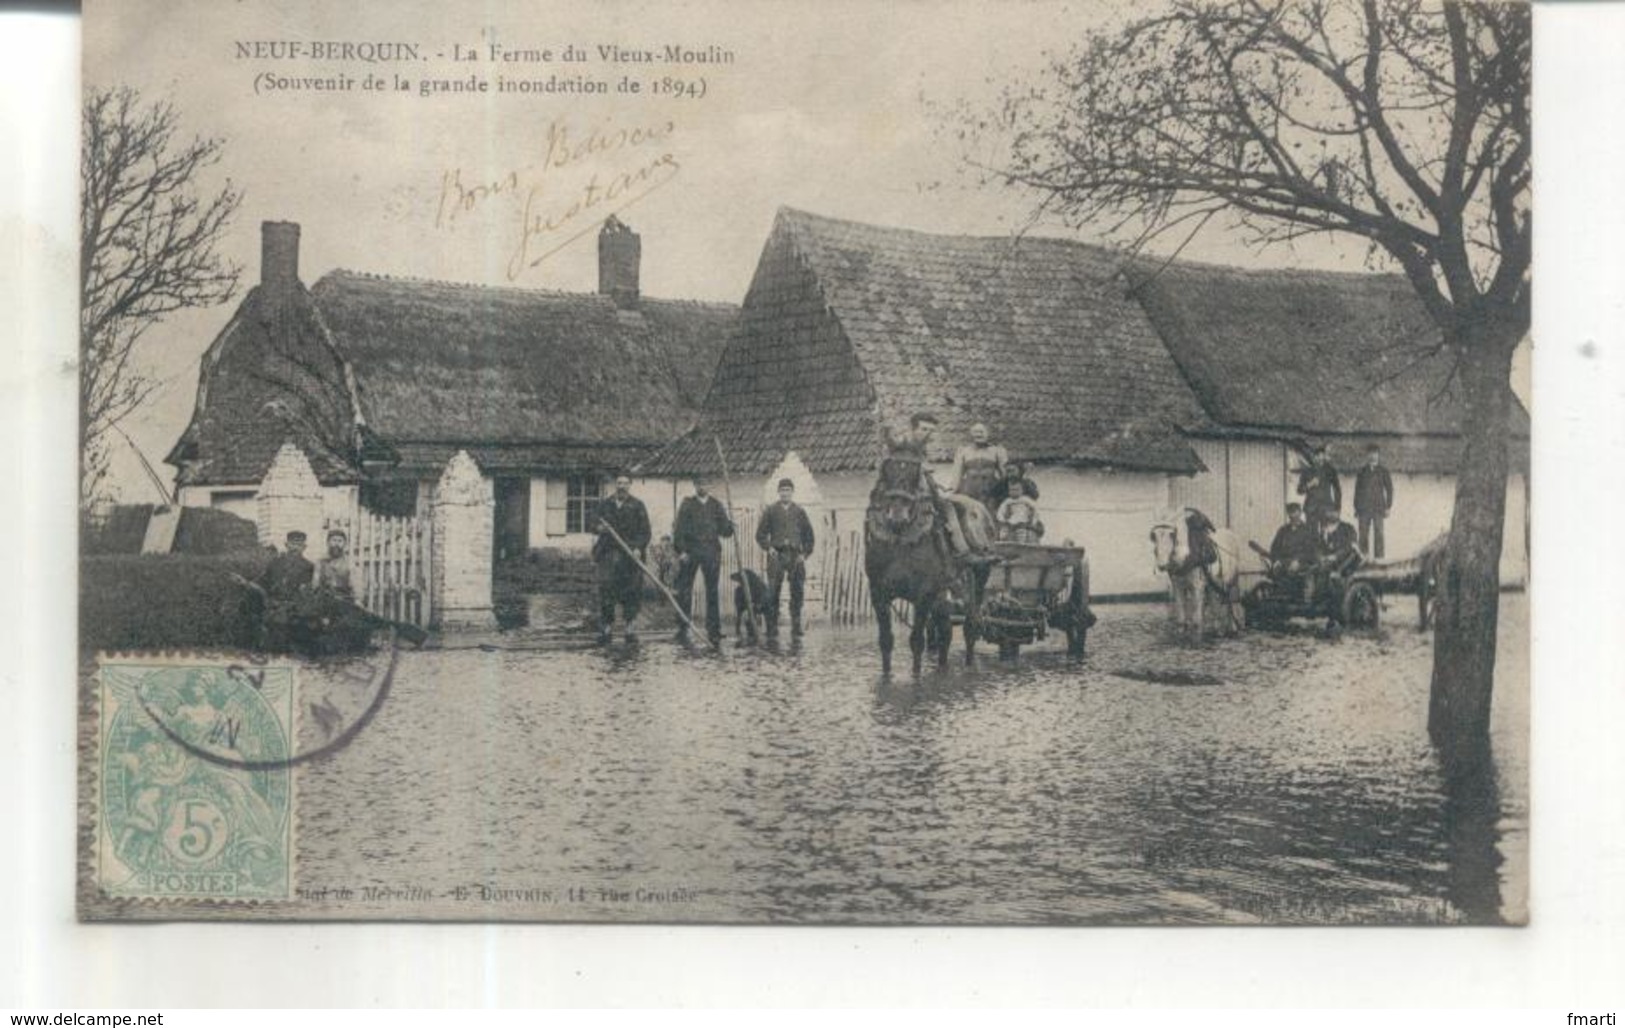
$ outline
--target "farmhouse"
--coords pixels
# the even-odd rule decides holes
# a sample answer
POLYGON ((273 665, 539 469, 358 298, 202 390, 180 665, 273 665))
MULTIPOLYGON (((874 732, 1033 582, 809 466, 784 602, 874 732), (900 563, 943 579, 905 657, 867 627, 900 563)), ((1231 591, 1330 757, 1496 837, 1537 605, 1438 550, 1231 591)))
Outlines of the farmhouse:
MULTIPOLYGON (((942 424, 935 460, 945 464, 978 421, 1033 471, 1049 541, 1074 540, 1088 547, 1096 594, 1152 593, 1163 587, 1147 553, 1147 529, 1172 504, 1194 504, 1245 537, 1269 541, 1295 486, 1293 444, 1326 438, 1346 471, 1361 459, 1366 442, 1381 441, 1397 486, 1388 555, 1404 556, 1447 527, 1458 418, 1439 367, 1411 368, 1415 343, 1429 331, 1417 304, 1397 279, 1363 275, 1256 273, 1184 264, 1161 268, 1128 267, 1110 250, 1061 239, 947 236, 843 221, 786 209, 777 217, 696 427, 641 466, 646 474, 667 476, 718 471, 718 444, 755 501, 780 477, 791 477, 828 538, 850 553, 860 546, 862 517, 885 430, 924 410, 942 424)), ((1512 427, 1527 464, 1527 417, 1512 427)), ((1523 516, 1521 478, 1508 524, 1523 516)))
MULTIPOLYGON (((222 507, 254 520, 267 473, 285 442, 301 450, 322 489, 325 513, 336 518, 360 505, 375 513, 408 516, 426 512, 437 481, 455 454, 465 450, 494 488, 494 556, 500 560, 540 547, 585 548, 588 512, 613 472, 629 466, 691 425, 738 311, 732 306, 650 299, 639 294, 641 243, 637 234, 612 218, 599 235, 599 291, 580 294, 393 278, 338 269, 306 288, 298 276, 299 225, 267 222, 262 229, 262 277, 204 355, 192 421, 166 459, 178 468, 177 487, 182 505, 222 507)), ((654 518, 669 521, 675 502, 670 484, 638 483, 654 518)))
POLYGON ((765 485, 785 475, 799 481, 798 494, 822 520, 826 535, 845 536, 850 549, 859 534, 885 427, 905 423, 912 412, 929 411, 940 420, 939 462, 947 462, 975 422, 984 422, 1015 458, 1034 463, 1049 540, 1073 539, 1089 547, 1096 589, 1149 592, 1159 587, 1145 546, 1151 513, 1168 503, 1168 478, 1203 470, 1181 428, 1209 426, 1208 419, 1144 312, 1122 286, 1118 258, 1105 250, 1056 239, 946 236, 854 223, 784 209, 772 229, 744 303, 738 330, 724 351, 699 427, 644 466, 651 475, 716 471, 718 438, 733 469, 765 485))
MULTIPOLYGON (((1394 480, 1395 507, 1386 527, 1387 557, 1409 557, 1447 528, 1453 504, 1455 471, 1462 449, 1460 399, 1439 334, 1402 276, 1242 269, 1179 261, 1166 267, 1131 266, 1126 279, 1217 428, 1191 428, 1187 435, 1209 472, 1170 482, 1174 504, 1198 506, 1246 538, 1268 543, 1286 501, 1297 499, 1294 444, 1325 444, 1343 479, 1344 515, 1352 521, 1354 475, 1374 445, 1394 480)), ((1530 426, 1528 412, 1516 404, 1508 428, 1512 448, 1501 578, 1507 584, 1523 583, 1527 574, 1527 494, 1530 426)), ((1250 552, 1244 557, 1254 568, 1260 564, 1250 552)))
MULTIPOLYGON (((1245 270, 1184 262, 1136 264, 1107 249, 1063 239, 949 236, 842 221, 785 208, 770 231, 742 307, 648 299, 639 292, 640 238, 613 218, 598 236, 600 287, 593 295, 497 288, 332 271, 307 289, 298 277, 298 225, 266 223, 261 277, 204 356, 193 419, 170 454, 182 505, 219 507, 256 520, 264 543, 277 538, 269 511, 297 507, 311 528, 367 513, 413 521, 420 568, 453 611, 487 604, 490 565, 541 548, 585 550, 592 507, 613 471, 631 468, 658 535, 666 531, 691 474, 718 475, 726 458, 749 564, 752 515, 781 476, 793 478, 821 539, 808 584, 816 611, 862 617, 862 519, 885 431, 924 410, 942 425, 933 459, 944 466, 978 421, 1019 460, 1031 466, 1050 543, 1071 540, 1088 548, 1096 595, 1153 594, 1164 587, 1149 558, 1147 529, 1166 509, 1192 504, 1245 539, 1269 540, 1295 490, 1300 448, 1325 441, 1344 475, 1345 515, 1352 505, 1353 473, 1371 444, 1379 445, 1396 484, 1386 555, 1407 557, 1449 526, 1461 411, 1435 332, 1405 282, 1393 276, 1245 270), (471 503, 463 551, 421 550, 431 509, 471 503), (487 571, 457 588, 458 568, 487 571)), ((1527 572, 1528 414, 1519 406, 1508 429, 1514 449, 1502 580, 1521 583, 1527 572)))

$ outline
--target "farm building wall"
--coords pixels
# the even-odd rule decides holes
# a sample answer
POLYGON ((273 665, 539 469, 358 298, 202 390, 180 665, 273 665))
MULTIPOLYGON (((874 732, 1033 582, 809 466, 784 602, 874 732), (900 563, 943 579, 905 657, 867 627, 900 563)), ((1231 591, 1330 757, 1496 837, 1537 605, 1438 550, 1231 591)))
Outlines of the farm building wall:
MULTIPOLYGON (((1147 534, 1157 512, 1168 504, 1168 477, 1160 473, 1109 471, 1040 465, 1029 471, 1042 493, 1038 506, 1046 526, 1045 542, 1058 545, 1068 538, 1085 547, 1090 559, 1092 591, 1099 596, 1165 592, 1166 584, 1153 570, 1147 534)), ((844 549, 861 539, 863 521, 874 480, 872 471, 831 473, 817 476, 818 503, 806 505, 817 531, 839 533, 844 549)), ((755 476, 735 481, 736 507, 760 506, 741 499, 748 494, 753 502, 776 483, 775 476, 755 476)), ((821 535, 816 544, 820 549, 833 542, 821 535)), ((935 468, 939 478, 946 472, 946 465, 935 468)))
POLYGON ((252 522, 256 519, 258 488, 257 484, 244 486, 182 486, 177 497, 180 506, 218 509, 252 522))
MULTIPOLYGON (((259 517, 259 485, 225 486, 181 486, 177 498, 178 505, 182 507, 210 508, 224 511, 257 525, 259 517)), ((355 507, 358 487, 351 485, 321 487, 321 515, 324 520, 336 520, 349 516, 355 507)))
POLYGON ((1284 519, 1284 510, 1294 484, 1289 482, 1286 447, 1278 442, 1251 440, 1190 439, 1190 443, 1209 470, 1193 476, 1178 476, 1171 481, 1170 495, 1173 507, 1193 506, 1206 514, 1217 525, 1233 530, 1242 549, 1241 565, 1244 572, 1262 572, 1263 562, 1246 544, 1252 540, 1267 548, 1284 519))
MULTIPOLYGON (((568 519, 569 481, 565 476, 532 476, 530 483, 528 532, 530 549, 555 549, 568 553, 585 553, 591 549, 596 535, 586 531, 573 531, 568 519)), ((677 503, 682 496, 692 492, 692 488, 668 478, 634 478, 631 485, 631 494, 643 501, 648 510, 653 540, 671 533, 677 503)), ((613 479, 604 475, 601 492, 607 497, 613 490, 613 479)))
POLYGON ((1097 596, 1116 596, 1167 591, 1166 579, 1155 572, 1148 535, 1158 511, 1168 506, 1169 477, 1161 473, 1080 469, 1056 466, 1038 466, 1028 472, 1042 493, 1037 505, 1046 527, 1044 542, 1058 545, 1069 539, 1085 548, 1089 561, 1092 593, 1097 596))
MULTIPOLYGON (((1386 556, 1390 559, 1410 556, 1449 528, 1454 501, 1455 479, 1454 475, 1401 473, 1394 475, 1394 515, 1385 524, 1386 556)), ((1527 586, 1529 573, 1527 497, 1524 474, 1513 474, 1508 481, 1500 574, 1503 586, 1527 586)))
MULTIPOLYGON (((1269 441, 1192 439, 1191 444, 1209 470, 1194 476, 1173 477, 1169 496, 1174 507, 1194 506, 1207 514, 1216 524, 1233 529, 1243 549, 1243 572, 1261 572, 1263 563, 1247 545, 1250 540, 1267 547, 1283 520, 1285 503, 1298 500, 1294 468, 1302 461, 1283 444, 1269 441)), ((1392 471, 1395 500, 1392 514, 1385 524, 1385 560, 1413 557, 1423 546, 1448 530, 1454 501, 1455 477, 1450 474, 1392 471)), ((1526 478, 1516 473, 1509 477, 1501 575, 1505 585, 1525 585, 1528 576, 1526 478)), ((1344 518, 1354 524, 1353 499, 1355 472, 1341 471, 1344 518)))

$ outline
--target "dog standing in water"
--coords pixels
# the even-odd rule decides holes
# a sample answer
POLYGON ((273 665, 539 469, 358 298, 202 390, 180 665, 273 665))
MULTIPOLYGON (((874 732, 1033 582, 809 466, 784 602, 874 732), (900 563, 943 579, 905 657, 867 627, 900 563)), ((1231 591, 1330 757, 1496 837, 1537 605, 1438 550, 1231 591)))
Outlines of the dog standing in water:
POLYGON ((735 630, 736 637, 748 637, 753 644, 758 638, 758 622, 763 619, 771 597, 766 581, 755 571, 747 568, 730 574, 730 578, 735 584, 734 594, 735 630), (748 633, 744 630, 748 621, 748 633), (749 590, 747 603, 747 582, 749 590))

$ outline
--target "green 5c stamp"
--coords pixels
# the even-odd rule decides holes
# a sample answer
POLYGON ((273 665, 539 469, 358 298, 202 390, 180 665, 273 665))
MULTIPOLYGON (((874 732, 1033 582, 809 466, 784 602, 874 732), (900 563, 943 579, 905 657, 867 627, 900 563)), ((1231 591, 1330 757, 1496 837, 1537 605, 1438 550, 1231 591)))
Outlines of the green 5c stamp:
POLYGON ((294 666, 241 664, 185 658, 109 659, 100 664, 100 685, 97 885, 108 897, 161 900, 272 901, 292 899, 294 884, 293 760, 297 682, 294 666))

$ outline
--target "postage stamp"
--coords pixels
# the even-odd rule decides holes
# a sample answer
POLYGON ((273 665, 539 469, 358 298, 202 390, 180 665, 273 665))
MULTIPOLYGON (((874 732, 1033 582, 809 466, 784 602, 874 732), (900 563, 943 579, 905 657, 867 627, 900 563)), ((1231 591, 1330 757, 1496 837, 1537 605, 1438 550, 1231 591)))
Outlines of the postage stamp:
POLYGON ((290 900, 294 886, 295 825, 293 751, 298 671, 292 664, 245 666, 223 658, 154 657, 105 660, 99 667, 99 772, 96 883, 108 898, 238 901, 290 900))

